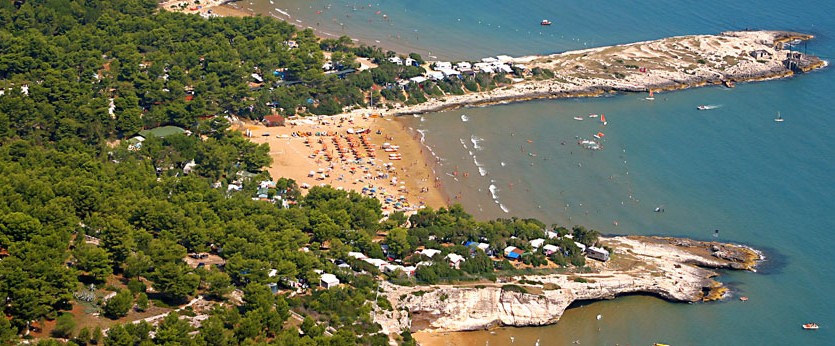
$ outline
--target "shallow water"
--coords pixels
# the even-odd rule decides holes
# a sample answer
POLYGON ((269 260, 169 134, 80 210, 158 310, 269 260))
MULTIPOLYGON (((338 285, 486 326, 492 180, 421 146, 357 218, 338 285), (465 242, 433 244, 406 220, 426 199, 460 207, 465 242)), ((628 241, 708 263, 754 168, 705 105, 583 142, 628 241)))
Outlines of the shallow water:
MULTIPOLYGON (((631 296, 570 309, 558 325, 534 328, 514 328, 465 334, 472 345, 512 345, 532 345, 540 338, 540 345, 597 344, 749 345, 828 344, 835 339, 835 305, 828 295, 835 280, 835 263, 827 258, 835 238, 832 211, 835 206, 835 148, 831 145, 835 82, 831 68, 790 79, 738 85, 735 89, 713 87, 657 94, 652 102, 637 94, 591 99, 550 100, 458 110, 400 119, 425 134, 426 143, 441 160, 437 168, 451 201, 459 201, 479 218, 535 217, 550 223, 587 225, 605 233, 671 235, 710 239, 719 229, 718 240, 744 243, 767 250, 768 259, 760 273, 724 272, 719 279, 732 287, 734 297, 725 302, 702 304, 672 304, 652 297, 631 296), (603 151, 588 151, 577 146, 577 137, 588 138, 599 131, 605 133, 603 151), (573 116, 605 113, 608 126, 591 117, 578 122, 573 116), (818 331, 803 331, 799 326, 812 320, 822 326, 818 331), (695 107, 704 103, 717 108, 700 112, 695 107), (751 298, 745 304, 735 299, 740 294, 751 298), (773 122, 779 110, 785 122, 773 122), (664 207, 664 213, 652 212, 657 207, 664 207)), ((413 51, 446 59, 476 59, 495 54, 530 55, 646 40, 670 36, 758 28, 802 31, 818 35, 807 47, 798 47, 828 59, 833 55, 834 3, 825 1, 699 1, 658 1, 599 3, 552 1, 379 1, 371 3, 344 1, 283 1, 277 6, 257 0, 252 6, 267 12, 278 6, 302 23, 336 35, 346 34, 399 51, 413 51), (539 20, 548 18, 555 23, 549 27, 539 27, 539 20)))

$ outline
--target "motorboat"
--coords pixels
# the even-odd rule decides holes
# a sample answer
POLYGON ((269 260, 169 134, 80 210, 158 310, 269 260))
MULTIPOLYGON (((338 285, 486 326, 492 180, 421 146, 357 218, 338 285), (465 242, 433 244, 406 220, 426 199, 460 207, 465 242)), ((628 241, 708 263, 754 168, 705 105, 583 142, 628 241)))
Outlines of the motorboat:
POLYGON ((591 118, 597 118, 600 116, 597 114, 589 114, 588 117, 591 118))
POLYGON ((543 19, 540 23, 540 25, 547 26, 552 24, 552 22, 546 19, 543 19))
POLYGON ((711 109, 708 106, 704 105, 701 105, 697 106, 697 109, 700 110, 706 110, 711 109))
POLYGON ((582 121, 584 118, 580 116, 576 116, 572 118, 575 120, 582 121))
POLYGON ((802 325, 802 328, 806 330, 815 330, 819 329, 819 326, 815 323, 808 323, 802 325))

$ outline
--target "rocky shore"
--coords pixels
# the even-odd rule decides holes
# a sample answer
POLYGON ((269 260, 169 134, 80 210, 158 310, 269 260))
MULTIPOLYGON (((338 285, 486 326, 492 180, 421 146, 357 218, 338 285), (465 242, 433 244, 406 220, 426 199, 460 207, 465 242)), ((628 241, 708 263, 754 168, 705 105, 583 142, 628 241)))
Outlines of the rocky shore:
POLYGON ((449 95, 417 105, 394 110, 395 114, 402 115, 426 113, 468 106, 479 106, 546 98, 591 97, 620 92, 658 92, 721 84, 732 86, 736 83, 783 78, 825 67, 827 63, 817 57, 791 51, 789 43, 813 39, 811 35, 780 31, 741 31, 722 33, 718 35, 698 35, 673 37, 650 41, 547 55, 515 58, 513 64, 523 64, 527 69, 541 68, 555 72, 553 78, 535 80, 531 78, 486 92, 469 93, 462 95, 449 95))
POLYGON ((375 320, 389 333, 406 329, 438 332, 476 330, 500 326, 536 326, 556 323, 574 301, 609 299, 626 294, 651 294, 673 302, 694 302, 716 300, 727 296, 727 288, 712 278, 718 275, 713 269, 733 269, 754 271, 756 264, 763 257, 755 250, 739 245, 674 238, 627 236, 601 239, 605 245, 614 249, 613 258, 605 263, 590 259, 586 262, 591 272, 518 276, 501 279, 497 282, 405 287, 384 283, 384 293, 395 307, 394 311, 376 311, 375 320))

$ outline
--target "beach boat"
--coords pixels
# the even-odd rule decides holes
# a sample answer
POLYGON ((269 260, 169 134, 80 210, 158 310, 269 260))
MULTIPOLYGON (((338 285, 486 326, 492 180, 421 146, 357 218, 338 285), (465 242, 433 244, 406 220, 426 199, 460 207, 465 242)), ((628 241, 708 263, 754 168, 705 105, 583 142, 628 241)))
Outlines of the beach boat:
POLYGON ((607 122, 604 114, 601 114, 600 119, 600 121, 604 126, 607 125, 607 122))
POLYGON ((815 323, 806 323, 808 324, 803 324, 802 327, 805 330, 815 330, 819 329, 819 326, 815 323))
POLYGON ((572 118, 575 120, 582 121, 584 118, 580 116, 576 116, 572 118))
POLYGON ((777 115, 777 117, 773 120, 776 122, 783 122, 784 120, 781 115, 779 111, 777 115))
POLYGON ((545 26, 551 25, 552 23, 552 22, 546 19, 543 19, 540 23, 540 25, 545 26))
POLYGON ((647 100, 654 100, 655 98, 654 99, 654 94, 651 88, 649 91, 648 97, 644 98, 647 100))

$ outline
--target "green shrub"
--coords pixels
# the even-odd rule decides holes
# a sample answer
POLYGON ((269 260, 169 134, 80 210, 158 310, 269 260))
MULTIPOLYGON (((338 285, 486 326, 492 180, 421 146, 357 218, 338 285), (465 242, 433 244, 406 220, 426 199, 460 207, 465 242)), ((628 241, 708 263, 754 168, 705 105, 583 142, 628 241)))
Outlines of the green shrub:
POLYGON ((53 337, 60 338, 70 338, 76 325, 75 321, 72 314, 66 312, 59 315, 56 320, 56 324, 54 328, 51 333, 53 337))
POLYGON ((512 284, 506 284, 501 287, 502 291, 507 291, 523 293, 528 293, 528 292, 524 287, 512 284))

